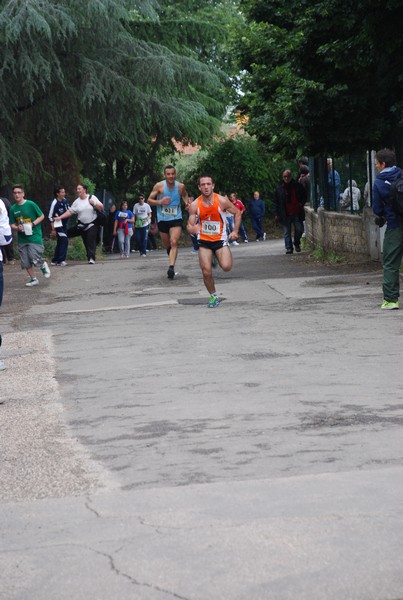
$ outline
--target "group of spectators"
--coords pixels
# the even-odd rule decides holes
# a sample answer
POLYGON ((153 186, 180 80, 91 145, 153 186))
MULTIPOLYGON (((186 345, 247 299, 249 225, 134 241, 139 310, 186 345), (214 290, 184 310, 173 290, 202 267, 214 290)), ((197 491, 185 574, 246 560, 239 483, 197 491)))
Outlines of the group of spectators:
MULTIPOLYGON (((57 242, 51 262, 52 266, 65 266, 69 238, 80 235, 84 243, 89 264, 94 264, 96 259, 96 247, 100 240, 100 213, 104 212, 104 207, 97 197, 88 193, 87 187, 81 183, 77 187, 77 198, 70 207, 64 187, 56 188, 47 214, 51 228, 51 235, 57 242), (68 221, 71 216, 76 216, 76 224, 68 229, 68 221)), ((141 194, 130 211, 127 200, 122 201, 119 207, 115 204, 111 205, 107 214, 103 216, 103 248, 108 253, 119 253, 121 258, 128 258, 133 247, 142 257, 146 257, 148 251, 157 248, 156 236, 158 232, 158 226, 154 211, 146 199, 145 195, 141 194)), ((302 157, 298 162, 298 173, 295 180, 290 169, 284 169, 281 182, 274 191, 272 208, 276 221, 283 226, 286 255, 301 251, 301 238, 304 233, 305 206, 310 194, 310 173, 307 158, 302 157)), ((333 160, 329 158, 327 162, 328 175, 329 209, 358 211, 361 194, 355 180, 349 181, 344 193, 340 193, 340 175, 333 167, 333 160)), ((262 225, 266 209, 266 203, 260 196, 259 191, 255 191, 246 206, 237 196, 235 192, 229 194, 229 200, 241 211, 242 215, 248 214, 257 242, 265 240, 267 236, 262 225)), ((13 258, 12 244, 3 249, 3 260, 11 262, 13 258)), ((234 217, 227 211, 226 215, 228 234, 232 232, 234 227, 234 217)), ((244 224, 241 222, 239 234, 246 244, 249 240, 244 224)), ((194 254, 198 252, 196 236, 191 236, 194 254)), ((10 210, 10 203, 4 198, 7 210, 10 210)), ((238 245, 237 241, 233 240, 230 245, 238 245)))
MULTIPOLYGON (((99 213, 103 213, 104 207, 96 196, 88 193, 87 186, 81 183, 77 187, 77 198, 70 204, 63 186, 55 188, 54 197, 49 206, 46 215, 50 225, 50 238, 57 240, 50 266, 66 266, 68 240, 74 237, 81 236, 83 240, 89 265, 96 262, 96 247, 100 240, 100 226, 99 213), (70 217, 75 217, 75 223, 70 227, 70 217)), ((141 193, 130 211, 127 200, 122 201, 119 206, 113 203, 102 221, 103 229, 103 247, 106 253, 119 253, 121 258, 128 258, 131 251, 139 252, 141 257, 145 257, 148 251, 157 249, 158 226, 154 212, 141 193)), ((244 214, 248 214, 257 241, 266 240, 266 234, 263 230, 263 220, 267 206, 256 190, 246 206, 233 191, 229 196, 230 201, 244 214)), ((14 263, 13 243, 0 248, 4 262, 14 263)), ((12 193, 19 193, 26 209, 32 201, 25 206, 25 191, 22 186, 17 186, 12 193)), ((228 233, 232 232, 234 225, 232 216, 228 211, 226 215, 227 221, 228 233)), ((248 237, 244 224, 241 222, 240 234, 244 242, 248 243, 248 237)), ((6 211, 10 214, 11 203, 3 197, 6 211)), ((29 215, 24 215, 23 220, 27 223, 34 219, 29 215)), ((39 283, 36 277, 32 277, 30 281, 35 285, 39 283)), ((195 252, 197 252, 197 240, 192 240, 195 252)), ((235 239, 232 245, 239 245, 235 239)), ((29 241, 26 236, 23 241, 29 241)), ((20 232, 20 236, 26 235, 20 232)))
MULTIPOLYGON (((131 237, 135 235, 135 247, 144 258, 149 248, 156 249, 156 234, 164 235, 150 205, 156 204, 163 214, 168 213, 168 209, 161 210, 159 197, 152 192, 147 203, 145 195, 140 194, 131 211, 126 200, 122 201, 118 209, 114 203, 106 216, 103 205, 95 195, 88 194, 87 186, 81 183, 77 187, 77 197, 70 207, 64 187, 55 188, 54 198, 49 207, 48 216, 51 228, 51 237, 56 239, 56 246, 51 261, 51 266, 65 266, 69 237, 82 236, 89 264, 94 264, 96 259, 96 247, 99 242, 100 225, 103 225, 104 247, 107 252, 112 252, 116 246, 122 258, 128 258, 131 250, 131 237), (68 227, 68 221, 73 215, 77 219, 72 227, 68 227)), ((34 267, 39 267, 46 278, 50 276, 50 269, 43 257, 42 221, 46 217, 35 203, 25 198, 25 191, 22 185, 16 184, 12 189, 14 203, 12 207, 6 198, 2 199, 2 206, 9 216, 11 228, 17 235, 21 266, 30 275, 26 285, 31 287, 39 284, 34 267)), ((305 205, 310 195, 310 173, 307 159, 302 157, 298 163, 298 173, 295 179, 290 169, 284 169, 280 183, 274 191, 273 211, 276 221, 283 226, 286 255, 301 251, 301 239, 304 233, 305 205)), ((256 190, 246 206, 237 196, 235 192, 229 193, 230 209, 225 212, 228 235, 235 229, 231 204, 243 215, 247 213, 258 242, 267 238, 263 228, 263 219, 267 205, 256 190)), ((340 174, 334 169, 333 160, 329 158, 327 162, 328 177, 327 182, 330 208, 358 211, 361 193, 354 180, 349 181, 344 193, 340 193, 340 174)), ((2 263, 14 261, 12 239, 1 248, 2 263)), ((241 220, 239 232, 244 242, 248 242, 247 232, 241 220)), ((192 197, 188 197, 186 192, 186 211, 191 204, 192 197)), ((194 252, 198 251, 197 240, 192 236, 194 252)), ((172 178, 175 183, 175 169, 171 166, 172 178)), ((167 242, 167 251, 172 252, 172 245, 167 242)), ((232 237, 231 244, 237 245, 236 237, 232 237)), ((387 168, 392 160, 388 155, 387 168)), ((157 183, 166 186, 166 181, 157 183)))
MULTIPOLYGON (((134 249, 144 258, 149 250, 157 248, 156 236, 158 232, 158 225, 153 211, 144 194, 139 195, 138 200, 130 210, 126 199, 121 202, 119 208, 113 203, 105 216, 103 205, 96 196, 88 193, 87 186, 81 183, 77 186, 77 197, 71 205, 66 197, 66 189, 61 186, 54 189, 54 197, 48 208, 47 215, 51 230, 49 235, 57 241, 51 261, 51 266, 66 266, 66 261, 69 239, 80 235, 83 240, 89 265, 96 262, 96 247, 100 240, 100 226, 103 225, 103 246, 106 253, 118 252, 122 258, 128 258, 131 251, 133 235, 135 240, 134 249), (70 217, 75 217, 74 225, 69 226, 70 217)), ((295 250, 300 252, 300 240, 303 230, 304 213, 303 208, 306 199, 309 182, 309 171, 305 174, 303 165, 297 184, 292 178, 290 171, 285 170, 282 182, 275 192, 274 197, 275 218, 284 226, 286 250, 288 254, 293 252, 293 246, 290 240, 291 226, 295 228, 294 243, 295 250)), ((12 210, 8 200, 4 199, 6 208, 10 215, 10 222, 17 233, 19 245, 25 247, 27 243, 39 245, 43 244, 42 235, 42 227, 37 227, 45 217, 39 217, 42 213, 35 203, 26 199, 24 187, 18 185, 12 188, 14 199, 19 207, 18 215, 12 210), (21 223, 34 228, 33 237, 25 232, 21 223), (33 206, 37 207, 37 220, 33 214, 26 214, 28 207, 32 210, 33 206)), ((259 191, 255 191, 246 206, 237 196, 235 192, 229 193, 229 200, 244 215, 248 213, 256 242, 266 240, 266 234, 263 229, 263 221, 266 209, 266 203, 260 196, 259 191)), ((31 287, 39 284, 29 257, 22 263, 30 278, 26 285, 31 287)), ((14 261, 12 244, 2 248, 4 261, 14 261)), ((228 235, 234 230, 233 216, 227 211, 226 216, 228 235)), ((33 263, 44 269, 48 275, 49 268, 46 261, 41 262, 42 258, 36 255, 33 263)), ((244 225, 241 221, 239 233, 244 242, 248 243, 248 236, 244 225)), ((192 239, 194 253, 198 251, 197 240, 192 239)), ((235 239, 230 244, 239 245, 235 239)))
MULTIPOLYGON (((329 157, 327 160, 327 172, 328 208, 334 211, 338 210, 342 212, 347 211, 355 213, 361 211, 361 202, 362 196, 361 191, 358 186, 356 180, 352 179, 347 181, 347 185, 342 193, 341 180, 339 173, 334 167, 333 160, 329 157)), ((363 197, 365 206, 371 206, 370 189, 370 184, 366 181, 363 197)), ((323 207, 325 203, 322 196, 320 204, 323 207)))
POLYGON ((111 205, 104 227, 103 236, 103 244, 104 248, 107 253, 119 252, 121 258, 128 258, 131 251, 131 242, 133 235, 135 238, 135 247, 140 253, 140 257, 145 257, 150 244, 153 249, 156 249, 155 230, 156 223, 150 205, 145 202, 145 196, 141 194, 131 210, 128 207, 128 202, 123 200, 118 209, 115 203, 111 205))
MULTIPOLYGON (((263 220, 266 208, 264 200, 260 198, 260 193, 256 190, 246 207, 242 201, 237 197, 236 193, 233 192, 229 194, 229 200, 234 206, 240 210, 242 217, 246 214, 248 214, 250 219, 251 225, 255 233, 255 240, 258 242, 266 239, 266 233, 263 232, 263 220)), ((234 217, 227 210, 225 214, 227 221, 228 233, 231 233, 234 229, 234 217)), ((244 243, 248 243, 248 236, 243 222, 241 221, 239 233, 244 243)), ((233 240, 230 245, 238 245, 237 241, 233 240)))
MULTIPOLYGON (((182 219, 178 219, 181 198, 189 214, 187 229, 190 235, 196 238, 200 265, 205 285, 210 294, 208 305, 211 309, 219 305, 212 272, 216 259, 224 271, 232 269, 232 256, 227 244, 235 242, 239 232, 246 243, 246 232, 241 222, 242 214, 248 211, 257 241, 266 239, 262 226, 265 204, 256 190, 247 207, 232 193, 229 198, 214 193, 214 180, 209 176, 200 177, 198 186, 201 193, 196 202, 191 201, 184 185, 177 182, 175 170, 171 165, 164 169, 165 180, 155 185, 148 200, 159 208, 158 226, 152 215, 152 210, 142 194, 131 211, 126 200, 122 202, 118 210, 114 205, 106 217, 103 205, 82 183, 77 186, 77 197, 70 207, 63 187, 56 188, 54 198, 49 208, 48 218, 51 224, 51 236, 57 240, 51 265, 65 266, 69 237, 80 235, 83 239, 89 264, 95 264, 95 252, 99 237, 100 224, 104 226, 111 245, 116 237, 122 259, 129 256, 131 239, 134 230, 141 256, 146 256, 148 239, 159 232, 169 258, 168 278, 173 279, 176 275, 173 262, 177 252, 177 240, 182 228, 182 219), (72 215, 76 216, 76 222, 70 229, 66 223, 72 215), (228 236, 224 231, 226 222, 231 230, 228 236), (175 232, 176 237, 169 235, 171 230, 175 232)), ((383 248, 383 295, 382 310, 399 310, 400 280, 400 268, 403 255, 403 178, 401 169, 396 166, 396 156, 392 150, 385 148, 376 153, 376 168, 378 172, 373 189, 373 210, 376 216, 375 222, 380 226, 386 225, 383 248)), ((12 187, 14 204, 10 205, 7 199, 0 199, 0 307, 3 295, 3 262, 13 262, 13 231, 17 236, 21 268, 26 270, 29 278, 25 285, 31 288, 39 284, 35 269, 40 269, 46 279, 52 274, 44 257, 42 226, 45 215, 36 203, 25 198, 24 185, 17 184, 12 187)), ((286 255, 301 251, 301 240, 305 215, 304 205, 309 197, 309 166, 301 160, 297 179, 293 178, 291 170, 285 169, 282 174, 282 180, 273 193, 275 218, 283 226, 286 255)), ((352 206, 357 211, 361 193, 352 180, 343 194, 343 207, 352 206)), ((328 186, 335 202, 339 196, 340 178, 330 158, 328 164, 328 186)), ((0 372, 6 368, 0 359, 0 372)))
MULTIPOLYGON (((134 251, 139 252, 141 256, 145 256, 148 250, 153 250, 157 248, 156 236, 158 232, 157 222, 153 211, 145 199, 145 195, 140 195, 138 202, 134 204, 132 211, 128 210, 128 201, 123 201, 118 210, 115 204, 111 204, 103 233, 103 246, 107 253, 119 252, 122 258, 128 257, 132 245, 134 245, 134 251), (132 244, 131 236, 134 236, 134 244, 132 244)), ((263 220, 266 208, 264 200, 260 198, 260 193, 255 191, 252 198, 246 206, 237 196, 235 192, 229 193, 229 201, 241 211, 242 215, 249 214, 252 227, 256 235, 256 241, 266 240, 266 234, 263 230, 263 220)), ((234 230, 234 218, 227 210, 225 214, 227 223, 228 234, 234 230)), ((243 241, 248 244, 248 236, 244 225, 241 221, 239 233, 243 241)), ((194 253, 198 253, 197 239, 190 235, 194 253)), ((238 245, 237 241, 233 240, 230 245, 238 245)), ((195 197, 189 196, 191 202, 195 197)))

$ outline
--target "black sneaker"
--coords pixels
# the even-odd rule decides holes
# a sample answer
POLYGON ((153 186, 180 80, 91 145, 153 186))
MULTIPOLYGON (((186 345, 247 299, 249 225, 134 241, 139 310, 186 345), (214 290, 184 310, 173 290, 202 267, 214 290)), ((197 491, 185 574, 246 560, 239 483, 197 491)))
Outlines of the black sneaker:
POLYGON ((168 279, 174 279, 175 275, 175 271, 173 266, 169 266, 167 273, 168 279))
POLYGON ((293 254, 293 250, 288 250, 287 249, 286 254, 293 254))
POLYGON ((295 245, 295 249, 297 253, 301 252, 301 246, 299 245, 295 245))

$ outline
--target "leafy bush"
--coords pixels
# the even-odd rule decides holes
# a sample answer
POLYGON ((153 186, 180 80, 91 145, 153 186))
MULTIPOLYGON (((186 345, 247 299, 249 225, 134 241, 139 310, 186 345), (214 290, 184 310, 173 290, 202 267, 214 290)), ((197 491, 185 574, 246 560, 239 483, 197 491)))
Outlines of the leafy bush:
MULTIPOLYGON (((84 245, 81 237, 77 237, 70 240, 69 241, 67 256, 67 260, 76 261, 87 261, 87 257, 84 245)), ((45 250, 44 254, 46 258, 50 260, 53 256, 55 251, 56 241, 52 239, 44 241, 45 250)), ((98 254, 102 255, 101 251, 98 246, 97 251, 97 257, 98 254)))
POLYGON ((90 179, 86 177, 80 176, 80 182, 85 185, 87 186, 88 195, 89 194, 95 194, 96 188, 96 184, 90 179))
POLYGON ((47 239, 49 240, 44 240, 44 248, 45 246, 44 257, 47 259, 51 259, 53 256, 56 243, 53 239, 47 239))
POLYGON ((207 151, 200 153, 199 160, 190 164, 182 179, 186 181, 187 189, 197 195, 197 178, 204 174, 211 174, 215 181, 215 191, 228 195, 234 191, 243 202, 250 200, 254 191, 259 190, 261 197, 267 202, 267 209, 270 209, 270 201, 274 189, 279 182, 279 174, 283 165, 277 158, 267 153, 264 146, 248 135, 238 135, 232 138, 214 142, 207 151))
POLYGON ((69 241, 69 245, 68 249, 67 258, 74 261, 86 261, 87 257, 85 247, 81 237, 76 237, 69 241))

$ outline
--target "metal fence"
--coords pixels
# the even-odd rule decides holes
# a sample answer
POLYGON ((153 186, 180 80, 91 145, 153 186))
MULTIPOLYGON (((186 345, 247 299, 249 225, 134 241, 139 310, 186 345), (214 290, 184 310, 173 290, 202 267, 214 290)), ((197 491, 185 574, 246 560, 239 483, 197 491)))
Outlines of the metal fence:
POLYGON ((366 153, 353 155, 349 154, 338 158, 321 156, 309 158, 310 180, 310 205, 315 211, 320 207, 326 210, 341 212, 348 212, 352 214, 360 214, 365 206, 372 206, 372 194, 373 182, 376 174, 375 169, 375 151, 367 151, 366 153))

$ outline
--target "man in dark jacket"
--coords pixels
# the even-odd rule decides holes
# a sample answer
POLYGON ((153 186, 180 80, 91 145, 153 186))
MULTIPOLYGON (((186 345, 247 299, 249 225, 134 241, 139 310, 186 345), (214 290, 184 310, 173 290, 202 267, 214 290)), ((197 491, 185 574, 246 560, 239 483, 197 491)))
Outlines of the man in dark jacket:
POLYGON ((300 242, 303 231, 303 222, 305 218, 304 211, 304 204, 306 200, 306 194, 303 186, 295 181, 292 177, 291 171, 287 169, 282 173, 282 181, 275 191, 274 198, 275 218, 283 225, 286 254, 293 254, 292 231, 291 231, 293 225, 294 229, 294 247, 297 252, 301 252, 300 242))
POLYGON ((377 216, 376 222, 381 226, 386 222, 387 226, 383 246, 383 290, 384 300, 381 306, 382 309, 391 310, 399 308, 398 298, 400 293, 399 280, 399 271, 403 255, 403 225, 401 217, 395 214, 390 204, 390 187, 392 182, 401 176, 401 169, 396 166, 396 157, 393 151, 385 148, 377 152, 375 162, 378 173, 374 183, 373 192, 373 211, 377 216))
POLYGON ((263 218, 265 211, 265 205, 264 201, 260 197, 259 191, 254 191, 253 198, 249 201, 248 208, 248 213, 250 217, 252 226, 256 234, 256 241, 265 240, 267 235, 263 232, 263 218))

